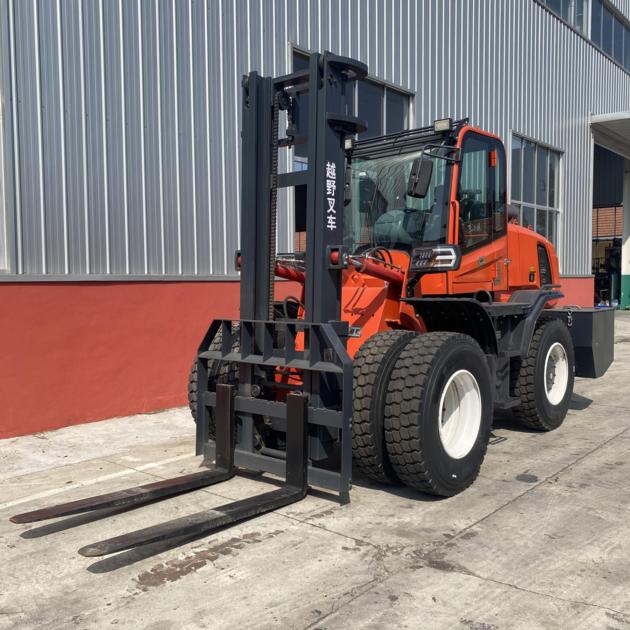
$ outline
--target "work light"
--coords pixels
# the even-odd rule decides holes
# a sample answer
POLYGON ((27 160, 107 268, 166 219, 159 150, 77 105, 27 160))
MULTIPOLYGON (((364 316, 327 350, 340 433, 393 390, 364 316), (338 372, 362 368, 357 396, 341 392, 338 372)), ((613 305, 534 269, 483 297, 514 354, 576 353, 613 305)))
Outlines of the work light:
POLYGON ((450 131, 452 130, 452 118, 448 117, 450 118, 438 119, 434 121, 434 130, 436 133, 450 131))

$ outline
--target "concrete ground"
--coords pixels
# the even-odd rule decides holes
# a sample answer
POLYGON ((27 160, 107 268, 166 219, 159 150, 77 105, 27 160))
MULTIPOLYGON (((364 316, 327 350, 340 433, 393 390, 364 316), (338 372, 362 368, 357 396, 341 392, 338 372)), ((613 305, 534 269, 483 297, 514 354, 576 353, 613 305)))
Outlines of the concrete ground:
POLYGON ((99 520, 83 516, 70 518, 71 529, 62 520, 23 526, 7 522, 11 514, 195 470, 192 425, 186 409, 113 420, 0 442, 0 550, 0 628, 145 628, 153 630, 192 628, 458 628, 484 630, 515 628, 630 628, 630 316, 620 313, 616 326, 616 360, 606 377, 598 381, 578 380, 569 415, 561 429, 547 435, 522 430, 507 418, 496 420, 494 436, 478 481, 464 493, 447 500, 435 500, 405 489, 387 489, 357 478, 350 504, 342 507, 316 493, 301 502, 211 536, 173 548, 155 547, 98 560, 81 557, 75 551, 85 544, 262 491, 255 478, 239 477, 216 487, 99 520))

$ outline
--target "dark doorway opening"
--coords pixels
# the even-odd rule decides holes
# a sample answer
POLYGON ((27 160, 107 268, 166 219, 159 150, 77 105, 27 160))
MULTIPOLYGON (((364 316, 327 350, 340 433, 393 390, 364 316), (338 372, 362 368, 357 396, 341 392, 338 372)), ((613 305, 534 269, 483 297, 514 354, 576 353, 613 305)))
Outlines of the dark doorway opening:
POLYGON ((623 191, 624 157, 595 144, 594 155, 593 184, 592 245, 592 271, 595 281, 595 305, 619 306, 621 294, 621 247, 623 231, 623 191))

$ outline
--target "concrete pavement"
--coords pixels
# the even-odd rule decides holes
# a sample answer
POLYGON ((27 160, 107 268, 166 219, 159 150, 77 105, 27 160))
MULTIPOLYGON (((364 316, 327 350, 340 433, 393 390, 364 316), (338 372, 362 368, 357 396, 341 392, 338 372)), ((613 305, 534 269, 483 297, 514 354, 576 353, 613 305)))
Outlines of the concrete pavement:
POLYGON ((85 544, 262 491, 256 477, 239 477, 221 485, 97 521, 87 515, 70 518, 72 529, 61 521, 20 526, 7 522, 11 514, 191 471, 198 467, 191 421, 185 409, 73 427, 50 433, 0 441, 0 550, 0 628, 142 628, 160 630, 188 628, 459 628, 481 630, 516 628, 630 628, 630 315, 622 313, 616 321, 616 361, 603 380, 578 380, 571 411, 561 429, 548 434, 523 431, 507 416, 496 419, 493 439, 478 481, 464 493, 447 500, 436 500, 405 489, 387 489, 357 478, 349 505, 341 507, 319 494, 309 495, 304 501, 205 538, 168 549, 159 546, 99 560, 80 557, 75 551, 85 544))

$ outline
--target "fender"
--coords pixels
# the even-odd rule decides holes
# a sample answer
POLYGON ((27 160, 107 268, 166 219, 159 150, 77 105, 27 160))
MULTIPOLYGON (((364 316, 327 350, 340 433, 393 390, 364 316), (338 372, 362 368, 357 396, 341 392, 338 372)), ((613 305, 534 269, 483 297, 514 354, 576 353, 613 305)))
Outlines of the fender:
POLYGON ((498 351, 495 329, 490 316, 482 304, 477 300, 470 298, 434 298, 423 297, 419 298, 407 298, 402 300, 411 304, 417 313, 423 320, 428 331, 448 331, 464 333, 474 338, 480 345, 486 354, 497 355, 498 351))

